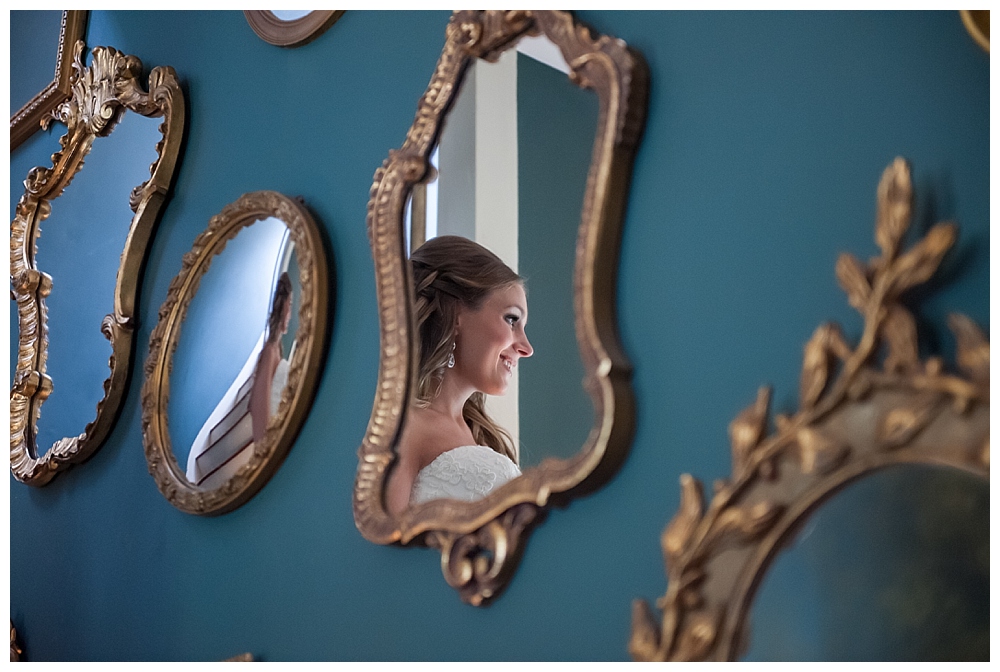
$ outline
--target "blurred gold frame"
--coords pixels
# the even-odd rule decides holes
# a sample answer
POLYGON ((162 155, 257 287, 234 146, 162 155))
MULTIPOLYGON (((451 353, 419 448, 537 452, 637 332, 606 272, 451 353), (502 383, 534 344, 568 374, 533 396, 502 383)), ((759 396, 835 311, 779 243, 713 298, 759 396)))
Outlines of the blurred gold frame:
POLYGON ((634 601, 629 649, 633 659, 645 661, 732 660, 740 656, 749 639, 747 615, 754 594, 771 561, 811 512, 848 484, 879 469, 901 464, 924 464, 949 467, 989 480, 989 342, 969 317, 953 314, 948 321, 957 339, 958 374, 947 373, 939 356, 920 361, 915 319, 899 301, 901 293, 930 279, 955 241, 958 229, 951 223, 937 224, 911 250, 901 251, 902 241, 911 221, 913 193, 909 168, 900 158, 886 169, 879 186, 876 240, 883 254, 865 264, 846 252, 836 263, 836 275, 850 302, 865 318, 864 330, 857 348, 851 349, 834 323, 820 326, 805 347, 800 389, 800 409, 794 416, 776 415, 776 432, 768 436, 770 391, 766 388, 729 426, 734 471, 730 479, 717 481, 706 510, 700 482, 687 474, 681 477, 681 506, 661 537, 668 583, 666 595, 657 602, 663 613, 661 622, 643 599, 634 601))
POLYGON ((11 393, 11 471, 18 481, 38 486, 48 483, 57 473, 90 457, 104 442, 115 423, 128 387, 133 354, 134 316, 139 281, 146 259, 149 241, 172 184, 184 131, 184 100, 176 74, 171 67, 154 67, 148 77, 148 91, 143 91, 139 79, 144 69, 140 60, 109 47, 94 47, 90 67, 83 66, 83 41, 75 44, 71 98, 57 107, 52 116, 67 126, 51 168, 35 167, 29 173, 11 225, 11 294, 17 304, 19 331, 18 358, 11 393), (149 180, 133 188, 128 201, 134 214, 118 271, 114 299, 114 311, 98 326, 111 343, 110 376, 104 383, 104 397, 97 405, 96 419, 87 424, 80 435, 61 439, 41 456, 35 443, 40 407, 52 392, 53 380, 45 373, 48 347, 46 298, 53 289, 53 279, 35 266, 36 240, 41 234, 41 223, 49 214, 54 201, 82 167, 96 137, 109 135, 127 110, 149 117, 163 117, 156 161, 151 165, 149 180))
POLYGON ((376 171, 368 205, 368 227, 375 265, 381 332, 381 357, 376 396, 370 422, 360 450, 354 497, 355 524, 364 536, 375 543, 421 543, 440 549, 443 575, 467 604, 481 605, 496 597, 514 571, 530 527, 539 521, 546 507, 592 491, 609 479, 626 456, 634 427, 631 370, 618 342, 614 303, 619 244, 632 162, 645 117, 648 77, 644 62, 619 39, 594 35, 568 13, 559 11, 489 11, 455 11, 446 29, 446 43, 404 143, 376 171), (571 70, 570 81, 595 91, 599 100, 599 116, 577 240, 574 291, 576 335, 586 375, 584 386, 593 401, 595 423, 579 453, 567 460, 548 460, 479 501, 434 500, 395 516, 387 511, 382 491, 395 455, 394 448, 413 394, 417 360, 411 276, 407 267, 403 218, 407 197, 429 172, 429 157, 469 65, 478 57, 493 62, 525 35, 544 35, 559 47, 571 70))
POLYGON ((290 449, 308 413, 319 380, 327 329, 328 274, 325 254, 318 226, 303 204, 274 191, 259 191, 245 194, 211 218, 207 227, 195 240, 191 250, 183 256, 181 272, 170 282, 167 296, 158 313, 160 319, 151 333, 149 352, 145 365, 145 381, 141 392, 143 441, 149 471, 164 497, 181 511, 198 515, 219 515, 236 509, 257 493, 277 470, 290 449), (288 380, 277 409, 271 416, 263 439, 255 445, 250 460, 222 485, 213 489, 201 488, 188 481, 172 449, 167 412, 173 359, 188 308, 210 263, 240 231, 258 221, 270 217, 278 218, 287 226, 295 246, 302 290, 295 347, 289 367, 288 380))

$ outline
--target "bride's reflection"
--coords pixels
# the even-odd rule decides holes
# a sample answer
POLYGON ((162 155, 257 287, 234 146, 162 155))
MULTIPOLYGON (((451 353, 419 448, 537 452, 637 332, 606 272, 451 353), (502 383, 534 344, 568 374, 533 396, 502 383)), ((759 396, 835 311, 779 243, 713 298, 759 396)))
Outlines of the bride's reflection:
POLYGON ((397 447, 398 460, 387 484, 387 508, 397 514, 413 504, 443 498, 471 501, 482 497, 521 473, 517 463, 517 449, 509 433, 488 415, 485 395, 504 395, 520 359, 531 356, 533 351, 525 333, 528 311, 523 279, 487 248, 460 236, 442 236, 432 239, 413 252, 410 259, 416 298, 415 309, 420 355, 416 396, 397 447))
POLYGON ((288 272, 282 272, 276 284, 266 327, 246 363, 195 439, 188 457, 186 475, 189 481, 201 487, 215 488, 229 480, 252 456, 254 444, 263 438, 269 419, 277 410, 288 376, 290 354, 288 359, 282 357, 282 337, 287 333, 292 314, 293 288, 288 272))

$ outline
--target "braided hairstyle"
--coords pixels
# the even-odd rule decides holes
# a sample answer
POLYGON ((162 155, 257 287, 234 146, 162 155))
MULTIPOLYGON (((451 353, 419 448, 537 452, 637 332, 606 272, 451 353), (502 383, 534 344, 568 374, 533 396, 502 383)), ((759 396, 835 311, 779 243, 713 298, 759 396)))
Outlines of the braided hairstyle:
MULTIPOLYGON (((416 320, 420 354, 416 400, 417 407, 426 407, 439 394, 448 359, 452 352, 459 304, 476 311, 490 292, 523 283, 523 279, 493 253, 477 243, 459 236, 439 236, 428 241, 412 253, 410 261, 414 282, 416 320)), ((476 391, 463 407, 463 416, 477 443, 489 447, 516 462, 516 452, 511 435, 489 417, 485 409, 486 394, 476 391)))
POLYGON ((268 342, 281 336, 282 322, 284 314, 292 296, 292 285, 288 272, 283 272, 277 282, 272 302, 272 306, 270 314, 268 318, 267 333, 268 342))

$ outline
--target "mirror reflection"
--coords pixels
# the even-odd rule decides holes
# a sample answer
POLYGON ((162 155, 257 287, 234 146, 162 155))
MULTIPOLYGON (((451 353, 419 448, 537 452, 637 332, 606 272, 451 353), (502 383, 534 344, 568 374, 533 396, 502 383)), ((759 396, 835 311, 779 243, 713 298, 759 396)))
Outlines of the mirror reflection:
POLYGON ((420 346, 418 391, 397 445, 398 461, 387 481, 386 505, 393 514, 434 498, 477 500, 546 458, 568 458, 580 451, 594 422, 592 403, 582 386, 584 372, 575 333, 573 291, 576 239, 598 120, 598 97, 572 83, 559 49, 545 37, 523 38, 515 50, 506 51, 496 64, 478 60, 469 67, 430 159, 431 168, 423 184, 413 187, 403 222, 411 255, 420 346))
POLYGON ((288 377, 289 363, 296 346, 297 323, 301 292, 295 252, 288 228, 280 219, 270 217, 243 228, 213 260, 188 308, 175 356, 168 411, 171 440, 178 462, 190 483, 209 490, 223 485, 252 457, 254 444, 262 439, 269 420, 276 415, 288 377))
POLYGON ((908 465, 875 473, 852 485, 821 506, 768 571, 754 600, 750 620, 750 644, 745 660, 869 660, 957 661, 989 659, 989 483, 956 470, 908 465))
MULTIPOLYGON (((110 376, 108 363, 113 349, 101 330, 103 317, 114 312, 115 291, 121 256, 134 216, 129 204, 131 190, 150 178, 150 166, 157 158, 156 145, 163 138, 159 129, 162 118, 149 118, 128 112, 108 136, 95 139, 81 169, 51 205, 51 215, 41 223, 43 235, 37 239, 35 267, 52 276, 52 292, 46 299, 48 338, 46 372, 54 382, 52 392, 41 407, 36 438, 38 451, 46 451, 59 439, 77 435, 95 418, 97 405, 104 397, 103 383, 110 376), (79 287, 88 288, 85 292, 69 291, 79 287)), ((16 309, 11 313, 16 325, 16 309)))
POLYGON ((62 10, 17 10, 11 13, 17 29, 10 31, 10 116, 12 117, 53 81, 62 23, 62 10))

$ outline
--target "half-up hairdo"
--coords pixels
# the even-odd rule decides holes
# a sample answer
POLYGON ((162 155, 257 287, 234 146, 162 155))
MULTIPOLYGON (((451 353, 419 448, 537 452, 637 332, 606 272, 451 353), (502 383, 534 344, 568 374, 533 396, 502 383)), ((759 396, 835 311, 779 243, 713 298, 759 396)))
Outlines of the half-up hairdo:
POLYGON ((280 337, 283 317, 286 309, 290 302, 292 294, 292 285, 288 272, 283 272, 277 281, 267 325, 268 332, 267 337, 268 341, 280 337))
MULTIPOLYGON (((420 354, 417 386, 416 405, 424 408, 439 394, 448 359, 452 352, 459 304, 476 311, 490 292, 523 283, 523 279, 494 254, 479 244, 460 236, 439 236, 428 241, 412 253, 410 263, 414 282, 415 312, 420 354)), ((516 462, 516 452, 511 435, 489 417, 485 409, 485 394, 475 391, 463 408, 464 418, 478 444, 485 445, 516 462)))

